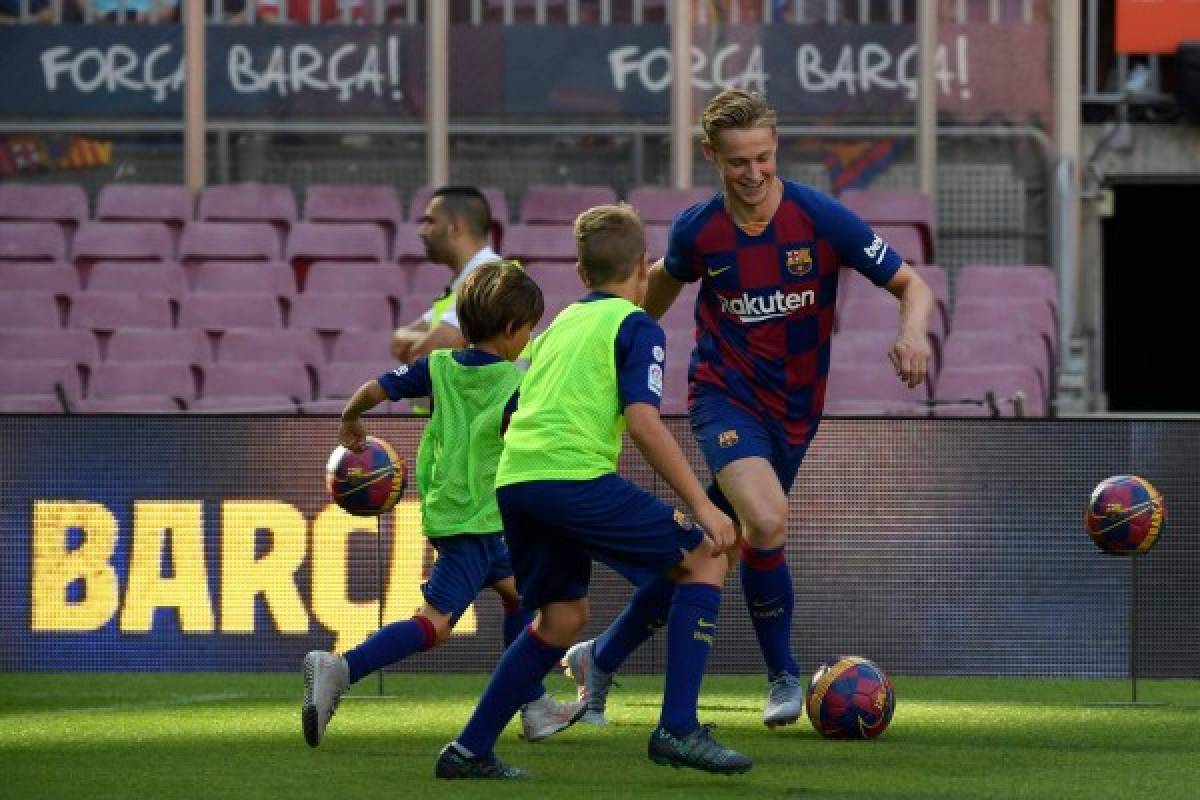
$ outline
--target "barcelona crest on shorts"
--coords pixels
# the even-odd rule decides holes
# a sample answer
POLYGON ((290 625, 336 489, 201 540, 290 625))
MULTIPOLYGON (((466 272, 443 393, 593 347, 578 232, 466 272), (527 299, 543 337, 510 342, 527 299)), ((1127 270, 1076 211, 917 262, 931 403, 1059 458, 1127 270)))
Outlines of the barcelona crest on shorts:
POLYGON ((810 272, 813 266, 812 252, 810 248, 805 248, 786 250, 786 265, 790 274, 797 276, 803 276, 810 272))

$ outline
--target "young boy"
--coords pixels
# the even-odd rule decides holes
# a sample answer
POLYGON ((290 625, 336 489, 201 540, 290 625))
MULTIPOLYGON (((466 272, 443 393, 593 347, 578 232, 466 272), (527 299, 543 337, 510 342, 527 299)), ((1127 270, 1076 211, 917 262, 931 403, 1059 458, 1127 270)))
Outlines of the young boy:
MULTIPOLYGON (((342 656, 314 650, 304 657, 303 731, 308 745, 317 747, 345 689, 372 672, 444 642, 459 617, 485 586, 497 591, 505 605, 504 638, 508 646, 532 617, 521 610, 494 492, 494 477, 502 445, 502 427, 522 376, 514 364, 543 313, 543 297, 536 283, 514 262, 491 261, 478 267, 461 286, 457 310, 463 333, 472 346, 459 350, 437 350, 360 387, 345 406, 338 438, 348 449, 362 449, 366 435, 360 416, 386 399, 433 396, 434 409, 418 450, 416 477, 420 498, 423 531, 439 554, 428 580, 421 588, 426 602, 412 618, 391 623, 342 656)), ((581 711, 578 704, 557 704, 539 684, 528 686, 520 699, 525 739, 536 742, 570 725, 581 711)))
POLYGON ((708 498, 658 414, 665 354, 663 329, 636 306, 645 291, 647 274, 643 223, 630 206, 596 206, 580 215, 574 224, 580 276, 590 293, 561 313, 531 347, 531 362, 505 441, 496 478, 497 497, 525 609, 539 609, 537 619, 506 650, 465 730, 442 750, 434 770, 438 778, 523 778, 528 773, 503 763, 492 750, 506 723, 575 640, 588 618, 587 594, 592 558, 609 565, 636 585, 656 585, 663 574, 677 584, 667 618, 668 656, 662 715, 648 742, 648 755, 655 763, 728 774, 749 770, 751 759, 720 745, 697 719, 698 695, 716 626, 721 587, 728 564, 722 553, 737 540, 732 522, 708 498), (696 525, 656 497, 619 476, 615 468, 625 428, 646 458, 691 509, 696 525))

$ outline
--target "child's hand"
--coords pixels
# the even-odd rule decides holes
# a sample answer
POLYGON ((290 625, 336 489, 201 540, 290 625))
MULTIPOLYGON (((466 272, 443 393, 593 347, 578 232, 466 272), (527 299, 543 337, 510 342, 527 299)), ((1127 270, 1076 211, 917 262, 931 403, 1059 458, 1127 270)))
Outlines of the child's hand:
POLYGON ((338 435, 338 440, 340 444, 355 452, 364 450, 367 433, 360 418, 351 420, 342 420, 338 435))
POLYGON ((712 541, 715 546, 714 556, 719 555, 736 543, 738 534, 733 522, 729 517, 713 504, 709 503, 705 506, 694 511, 694 519, 712 541))

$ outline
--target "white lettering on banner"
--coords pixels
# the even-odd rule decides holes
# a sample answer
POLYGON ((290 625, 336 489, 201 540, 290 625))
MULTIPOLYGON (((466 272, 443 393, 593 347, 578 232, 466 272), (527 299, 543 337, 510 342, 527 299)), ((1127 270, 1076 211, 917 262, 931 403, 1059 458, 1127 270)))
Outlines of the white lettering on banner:
MULTIPOLYGON (((915 72, 917 45, 910 45, 894 57, 890 50, 878 43, 866 43, 861 45, 846 44, 838 51, 836 61, 827 68, 819 48, 813 44, 802 44, 796 50, 796 74, 800 85, 805 91, 814 93, 839 92, 849 95, 864 94, 874 91, 903 89, 909 100, 916 100, 917 84, 915 72)), ((935 55, 936 69, 935 78, 941 94, 948 95, 957 87, 962 100, 970 99, 971 93, 968 83, 968 38, 961 34, 956 37, 952 67, 947 46, 939 45, 935 55)))
POLYGON ((40 56, 45 88, 50 92, 57 91, 62 83, 69 83, 77 92, 90 93, 103 89, 109 92, 124 91, 150 91, 155 101, 161 103, 170 91, 177 91, 183 82, 183 64, 179 61, 171 74, 162 74, 159 60, 172 49, 170 45, 161 45, 150 51, 139 64, 139 53, 126 45, 117 44, 104 49, 93 47, 74 52, 69 46, 48 47, 40 56))
MULTIPOLYGON (((702 90, 737 88, 749 89, 765 94, 769 76, 765 73, 763 49, 759 44, 751 47, 739 71, 730 62, 743 52, 742 45, 734 43, 723 46, 714 53, 711 60, 703 48, 693 46, 691 52, 692 86, 702 90)), ((670 50, 665 47, 657 47, 644 52, 639 45, 627 45, 611 49, 608 58, 614 89, 624 92, 629 86, 631 76, 635 76, 642 89, 655 93, 661 93, 670 87, 673 73, 670 50)))

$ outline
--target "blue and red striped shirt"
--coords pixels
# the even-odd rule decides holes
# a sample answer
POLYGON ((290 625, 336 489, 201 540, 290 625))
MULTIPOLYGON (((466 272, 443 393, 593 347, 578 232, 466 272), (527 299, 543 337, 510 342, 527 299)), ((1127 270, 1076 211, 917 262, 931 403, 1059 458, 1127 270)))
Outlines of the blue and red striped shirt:
POLYGON ((689 404, 695 404, 697 393, 720 391, 751 412, 783 423, 790 443, 805 443, 814 432, 823 409, 840 266, 853 267, 881 287, 889 283, 904 260, 858 216, 836 200, 813 189, 785 179, 781 203, 766 229, 755 237, 740 230, 726 210, 722 193, 684 210, 672 221, 664 267, 675 279, 686 282, 702 281, 696 305, 696 345, 689 368, 689 404))

